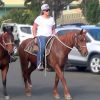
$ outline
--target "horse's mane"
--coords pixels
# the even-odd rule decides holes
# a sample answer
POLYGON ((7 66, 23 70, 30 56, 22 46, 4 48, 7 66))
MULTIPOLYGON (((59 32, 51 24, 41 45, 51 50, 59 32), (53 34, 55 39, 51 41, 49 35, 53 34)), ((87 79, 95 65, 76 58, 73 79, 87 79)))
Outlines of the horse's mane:
POLYGON ((62 34, 59 35, 58 33, 58 38, 60 38, 64 43, 65 41, 64 42, 65 38, 66 36, 66 40, 69 41, 71 40, 69 39, 72 39, 75 33, 76 34, 77 34, 81 31, 79 30, 71 30, 67 32, 61 35, 62 34))

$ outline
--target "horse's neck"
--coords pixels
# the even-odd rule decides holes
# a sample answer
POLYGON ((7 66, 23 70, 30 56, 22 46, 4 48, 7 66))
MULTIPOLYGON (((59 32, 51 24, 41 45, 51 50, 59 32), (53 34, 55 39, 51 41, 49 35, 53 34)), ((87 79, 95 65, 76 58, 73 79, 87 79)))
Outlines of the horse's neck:
POLYGON ((0 35, 0 42, 2 45, 2 35, 0 35))
POLYGON ((61 37, 61 41, 67 46, 71 48, 73 48, 74 44, 74 37, 73 39, 74 33, 70 32, 71 33, 68 33, 61 37))
POLYGON ((0 35, 0 46, 3 47, 4 47, 3 44, 2 35, 0 35))
POLYGON ((3 52, 4 52, 4 49, 2 43, 2 35, 0 35, 0 60, 1 60, 3 52))

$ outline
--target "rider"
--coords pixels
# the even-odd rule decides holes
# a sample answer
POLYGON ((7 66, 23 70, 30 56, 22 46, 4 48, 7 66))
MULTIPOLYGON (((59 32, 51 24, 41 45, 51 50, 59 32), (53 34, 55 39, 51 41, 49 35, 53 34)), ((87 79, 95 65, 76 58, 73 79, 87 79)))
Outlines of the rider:
POLYGON ((54 18, 50 16, 50 9, 48 4, 43 4, 41 7, 41 15, 40 15, 34 20, 33 29, 33 33, 35 40, 35 42, 37 42, 39 46, 39 52, 37 54, 37 67, 39 70, 43 69, 42 65, 43 57, 45 49, 46 42, 47 38, 48 37, 54 34, 55 34, 55 23, 54 18))

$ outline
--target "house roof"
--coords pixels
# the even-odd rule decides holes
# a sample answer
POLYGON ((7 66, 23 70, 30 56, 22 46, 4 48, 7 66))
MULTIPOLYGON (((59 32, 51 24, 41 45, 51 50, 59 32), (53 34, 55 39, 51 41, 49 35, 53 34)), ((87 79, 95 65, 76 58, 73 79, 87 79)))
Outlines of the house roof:
POLYGON ((17 0, 17 2, 16 2, 13 0, 1 0, 5 3, 5 7, 24 7, 24 0, 17 0))

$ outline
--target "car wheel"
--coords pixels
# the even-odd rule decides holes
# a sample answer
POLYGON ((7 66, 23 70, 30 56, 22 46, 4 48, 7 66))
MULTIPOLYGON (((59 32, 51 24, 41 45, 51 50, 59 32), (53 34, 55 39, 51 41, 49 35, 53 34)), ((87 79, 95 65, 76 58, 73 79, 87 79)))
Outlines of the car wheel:
POLYGON ((78 71, 85 71, 87 67, 83 66, 85 67, 81 66, 83 67, 77 66, 76 67, 78 71))
POLYGON ((99 74, 100 72, 100 55, 94 55, 94 57, 93 55, 89 61, 89 65, 91 72, 96 73, 94 74, 99 74))

